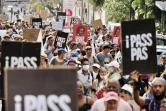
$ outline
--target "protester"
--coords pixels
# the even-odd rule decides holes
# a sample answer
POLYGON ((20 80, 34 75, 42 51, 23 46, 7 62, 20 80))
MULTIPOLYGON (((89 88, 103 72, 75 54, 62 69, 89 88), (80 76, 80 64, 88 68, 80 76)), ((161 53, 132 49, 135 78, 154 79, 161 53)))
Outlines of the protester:
POLYGON ((86 111, 90 110, 92 105, 93 105, 93 101, 90 97, 86 96, 83 95, 84 91, 84 86, 81 82, 77 82, 77 91, 78 105, 78 111, 86 111))
POLYGON ((111 54, 109 54, 110 50, 110 46, 107 44, 106 43, 103 47, 103 51, 97 54, 96 56, 99 61, 101 66, 104 67, 104 59, 106 58, 110 58, 111 61, 113 59, 111 54))
POLYGON ((96 90, 97 91, 102 88, 106 85, 108 76, 107 73, 106 69, 104 67, 100 68, 100 69, 96 78, 93 82, 92 89, 92 99, 95 99, 96 95, 95 97, 96 90))
POLYGON ((154 99, 144 99, 139 96, 140 94, 140 81, 139 72, 137 71, 132 71, 130 75, 134 82, 134 99, 139 106, 146 109, 146 111, 159 111, 160 109, 160 105, 164 100, 166 91, 165 87, 166 89, 166 83, 165 79, 161 78, 155 78, 152 83, 152 87, 154 99))
MULTIPOLYGON (((100 90, 97 92, 96 91, 96 95, 98 98, 102 98, 97 100, 96 100, 92 107, 91 111, 105 111, 106 109, 105 104, 105 100, 104 96, 105 94, 103 93, 107 93, 113 91, 117 93, 118 95, 120 92, 120 85, 118 81, 114 80, 110 81, 109 79, 106 87, 105 89, 105 87, 100 90)), ((132 111, 131 107, 127 102, 120 98, 118 105, 117 111, 132 111)))
POLYGON ((64 59, 65 52, 66 53, 64 49, 58 49, 58 51, 56 52, 58 52, 57 56, 53 57, 50 61, 50 65, 64 65, 65 61, 66 63, 67 61, 68 60, 64 59))
POLYGON ((54 48, 53 44, 54 40, 52 36, 51 36, 47 38, 46 43, 43 47, 44 47, 44 51, 47 56, 49 61, 51 60, 54 55, 55 46, 54 48))
POLYGON ((89 60, 87 58, 83 58, 82 63, 81 61, 82 67, 83 68, 79 71, 77 71, 78 82, 79 80, 83 85, 84 83, 84 95, 90 96, 91 94, 91 90, 93 78, 93 75, 90 73, 89 68, 90 70, 89 64, 89 60))

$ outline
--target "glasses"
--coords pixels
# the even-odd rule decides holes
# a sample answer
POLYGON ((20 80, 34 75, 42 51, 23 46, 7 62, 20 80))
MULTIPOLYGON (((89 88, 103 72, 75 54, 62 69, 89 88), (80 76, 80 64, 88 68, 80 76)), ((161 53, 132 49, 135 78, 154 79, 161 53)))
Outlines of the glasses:
POLYGON ((126 94, 132 95, 127 91, 122 89, 120 92, 122 93, 123 92, 126 94))
POLYGON ((104 64, 109 64, 109 62, 104 62, 104 64))

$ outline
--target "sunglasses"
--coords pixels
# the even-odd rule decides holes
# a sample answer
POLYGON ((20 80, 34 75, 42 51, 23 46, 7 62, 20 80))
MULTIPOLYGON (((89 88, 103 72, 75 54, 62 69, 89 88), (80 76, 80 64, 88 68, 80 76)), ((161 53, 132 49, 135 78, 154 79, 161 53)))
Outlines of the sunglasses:
POLYGON ((122 89, 121 90, 120 92, 122 93, 123 92, 126 94, 132 95, 127 91, 122 89))
POLYGON ((104 62, 104 64, 109 64, 109 62, 104 62))

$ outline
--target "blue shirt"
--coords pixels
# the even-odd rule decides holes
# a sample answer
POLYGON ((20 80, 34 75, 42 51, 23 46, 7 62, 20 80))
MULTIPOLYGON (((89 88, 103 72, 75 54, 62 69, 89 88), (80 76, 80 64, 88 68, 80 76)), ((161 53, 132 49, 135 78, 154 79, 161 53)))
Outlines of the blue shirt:
POLYGON ((160 103, 157 102, 153 99, 145 99, 145 105, 146 106, 142 107, 146 109, 146 111, 160 111, 160 103))

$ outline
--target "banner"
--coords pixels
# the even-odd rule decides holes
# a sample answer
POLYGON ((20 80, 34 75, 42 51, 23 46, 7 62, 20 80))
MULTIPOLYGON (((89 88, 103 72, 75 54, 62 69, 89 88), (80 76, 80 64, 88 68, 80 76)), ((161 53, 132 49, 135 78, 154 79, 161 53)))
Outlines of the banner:
POLYGON ((5 84, 6 82, 5 89, 6 111, 77 111, 77 88, 76 81, 77 79, 76 72, 75 68, 71 68, 71 67, 67 68, 57 67, 59 68, 51 69, 35 69, 37 70, 29 69, 30 70, 24 69, 14 69, 16 70, 11 69, 7 70, 5 76, 5 84))
POLYGON ((23 29, 23 35, 24 39, 27 39, 29 41, 37 41, 38 36, 40 31, 40 29, 23 29))
POLYGON ((145 20, 126 21, 125 21, 121 23, 122 31, 122 45, 121 43, 122 48, 123 66, 123 73, 126 74, 130 74, 131 71, 137 70, 142 74, 152 74, 157 73, 157 66, 156 41, 156 35, 155 24, 155 20, 153 19, 147 19, 145 20))
POLYGON ((68 33, 63 32, 59 31, 58 31, 55 42, 54 43, 55 48, 59 48, 57 49, 61 48, 65 48, 66 46, 66 42, 68 37, 68 33))
POLYGON ((73 37, 72 41, 75 42, 79 42, 84 43, 82 42, 87 42, 87 38, 88 34, 87 36, 88 32, 88 28, 87 25, 83 24, 74 24, 73 27, 73 37))
POLYGON ((53 21, 52 24, 52 29, 58 30, 61 31, 63 30, 63 22, 59 22, 53 21))
POLYGON ((37 43, 33 42, 34 43, 28 42, 11 42, 3 41, 2 43, 2 47, 1 64, 1 73, 0 80, 1 78, 0 85, 0 97, 4 98, 4 78, 4 70, 5 66, 7 69, 8 67, 13 68, 20 68, 18 69, 25 68, 23 69, 37 68, 40 64, 40 53, 41 43, 37 43))
POLYGON ((66 14, 66 12, 57 12, 57 16, 56 21, 59 22, 63 22, 63 26, 65 26, 66 14))
POLYGON ((120 41, 121 43, 120 38, 120 28, 121 30, 120 26, 115 26, 114 29, 112 38, 112 42, 113 44, 117 44, 120 45, 120 41))
POLYGON ((42 28, 42 18, 32 18, 32 27, 38 29, 42 28))

